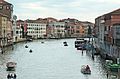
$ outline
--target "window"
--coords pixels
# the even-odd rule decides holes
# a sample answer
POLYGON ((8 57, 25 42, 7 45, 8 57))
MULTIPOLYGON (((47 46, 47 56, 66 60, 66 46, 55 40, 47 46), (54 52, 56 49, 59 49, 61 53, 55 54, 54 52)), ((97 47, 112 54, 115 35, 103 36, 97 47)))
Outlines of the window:
POLYGON ((18 31, 16 31, 16 34, 18 34, 18 31))
POLYGON ((0 5, 0 10, 4 9, 3 8, 3 5, 0 5))
POLYGON ((6 9, 9 10, 11 8, 8 6, 6 6, 6 9))
POLYGON ((76 32, 77 33, 79 33, 78 29, 76 32))

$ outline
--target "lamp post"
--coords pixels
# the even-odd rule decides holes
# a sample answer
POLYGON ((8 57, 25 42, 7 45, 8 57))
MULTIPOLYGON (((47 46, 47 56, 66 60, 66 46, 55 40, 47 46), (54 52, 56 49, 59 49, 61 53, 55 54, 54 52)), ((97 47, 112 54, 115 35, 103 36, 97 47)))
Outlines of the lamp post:
POLYGON ((90 25, 88 25, 89 26, 88 29, 88 33, 89 41, 90 43, 91 33, 92 35, 92 30, 90 25))

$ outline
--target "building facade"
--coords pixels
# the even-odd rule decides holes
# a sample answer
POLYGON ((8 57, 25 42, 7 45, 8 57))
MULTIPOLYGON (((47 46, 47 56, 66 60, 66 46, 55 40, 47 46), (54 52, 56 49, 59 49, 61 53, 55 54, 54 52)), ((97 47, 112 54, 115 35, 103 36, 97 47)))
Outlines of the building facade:
POLYGON ((117 30, 116 31, 114 27, 117 27, 115 26, 116 22, 118 25, 120 22, 120 9, 118 9, 116 10, 111 12, 98 17, 98 18, 95 19, 95 29, 97 30, 96 33, 97 39, 96 37, 97 40, 96 41, 100 49, 103 50, 101 54, 103 54, 103 56, 108 57, 110 57, 111 59, 111 57, 115 59, 118 57, 116 56, 115 56, 117 52, 114 51, 118 51, 116 49, 118 46, 114 44, 114 40, 115 42, 114 38, 115 38, 113 34, 115 34, 117 30), (113 30, 114 28, 114 32, 113 30))
POLYGON ((65 22, 51 22, 50 24, 49 22, 50 31, 51 29, 50 34, 51 36, 49 37, 54 38, 64 38, 65 36, 65 22))
POLYGON ((40 38, 46 38, 46 26, 47 24, 41 22, 37 22, 34 20, 28 20, 27 23, 27 35, 29 36, 33 36, 31 37, 37 39, 40 38))
POLYGON ((0 0, 0 17, 1 21, 0 19, 1 34, 0 35, 2 35, 1 38, 2 36, 1 42, 1 46, 11 45, 13 42, 12 38, 13 40, 13 35, 12 24, 12 17, 13 9, 13 5, 3 0, 0 0))

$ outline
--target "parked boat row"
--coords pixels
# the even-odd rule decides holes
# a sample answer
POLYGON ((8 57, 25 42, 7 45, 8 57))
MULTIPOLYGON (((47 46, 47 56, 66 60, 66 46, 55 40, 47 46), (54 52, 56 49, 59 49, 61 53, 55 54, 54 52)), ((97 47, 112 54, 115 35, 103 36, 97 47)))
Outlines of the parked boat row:
POLYGON ((77 48, 77 50, 86 50, 86 44, 87 40, 85 40, 82 38, 76 38, 75 44, 75 48, 77 48))

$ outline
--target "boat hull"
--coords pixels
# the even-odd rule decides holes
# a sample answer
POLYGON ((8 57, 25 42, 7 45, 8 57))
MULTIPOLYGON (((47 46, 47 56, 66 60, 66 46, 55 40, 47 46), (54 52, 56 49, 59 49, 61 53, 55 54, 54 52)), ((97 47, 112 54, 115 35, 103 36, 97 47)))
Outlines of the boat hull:
POLYGON ((91 70, 89 69, 90 70, 86 70, 86 66, 84 64, 81 68, 81 73, 86 74, 91 74, 91 70))

